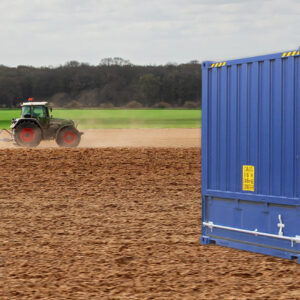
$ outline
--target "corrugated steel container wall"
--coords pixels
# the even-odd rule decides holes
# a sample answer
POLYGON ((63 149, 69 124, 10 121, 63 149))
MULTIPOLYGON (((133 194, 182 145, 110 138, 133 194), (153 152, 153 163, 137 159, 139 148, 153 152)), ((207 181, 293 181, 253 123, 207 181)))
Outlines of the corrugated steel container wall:
POLYGON ((299 205, 300 189, 300 64, 299 51, 289 52, 219 63, 206 62, 202 64, 202 88, 203 92, 202 103, 202 191, 204 208, 203 213, 208 222, 209 202, 205 202, 210 197, 216 197, 224 199, 234 199, 291 205, 299 205), (243 188, 243 166, 254 166, 254 192, 243 188))

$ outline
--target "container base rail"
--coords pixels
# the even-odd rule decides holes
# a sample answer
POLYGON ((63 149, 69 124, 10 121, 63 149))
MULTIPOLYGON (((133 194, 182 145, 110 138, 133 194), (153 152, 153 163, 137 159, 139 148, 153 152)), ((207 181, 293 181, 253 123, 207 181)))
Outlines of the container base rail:
POLYGON ((237 249, 266 255, 292 260, 297 259, 298 264, 300 264, 300 254, 294 254, 290 252, 287 252, 281 249, 265 248, 264 245, 260 245, 243 243, 241 241, 229 240, 220 239, 217 237, 206 237, 202 236, 201 238, 201 242, 203 245, 214 244, 221 246, 237 249))
POLYGON ((203 197, 204 205, 207 208, 203 211, 202 232, 201 243, 205 245, 210 244, 214 244, 278 257, 290 259, 297 259, 300 264, 300 204, 280 204, 261 201, 253 201, 214 197, 208 197, 203 197))
MULTIPOLYGON (((300 254, 296 255, 288 252, 276 249, 270 249, 262 248, 256 245, 246 244, 241 243, 241 241, 235 241, 231 240, 219 239, 216 237, 207 237, 202 236, 201 240, 202 244, 206 245, 209 244, 214 243, 216 244, 248 251, 257 252, 262 254, 271 255, 283 258, 294 259, 298 259, 298 263, 300 264, 300 254)), ((243 229, 225 226, 217 225, 212 222, 203 222, 202 225, 208 228, 213 234, 213 229, 215 228, 244 233, 256 236, 261 236, 273 238, 278 239, 287 240, 291 242, 291 247, 294 247, 294 243, 300 243, 300 236, 292 237, 280 235, 266 233, 260 232, 256 229, 252 231, 243 229)), ((279 220, 281 217, 279 214, 279 220)))

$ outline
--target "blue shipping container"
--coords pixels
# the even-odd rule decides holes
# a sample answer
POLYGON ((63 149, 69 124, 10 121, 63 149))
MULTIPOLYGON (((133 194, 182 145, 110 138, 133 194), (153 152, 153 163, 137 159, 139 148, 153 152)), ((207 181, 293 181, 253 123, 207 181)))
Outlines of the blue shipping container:
POLYGON ((202 67, 202 215, 202 235, 201 240, 203 244, 214 243, 225 246, 292 259, 300 261, 300 61, 299 50, 282 53, 223 62, 203 62, 202 67))

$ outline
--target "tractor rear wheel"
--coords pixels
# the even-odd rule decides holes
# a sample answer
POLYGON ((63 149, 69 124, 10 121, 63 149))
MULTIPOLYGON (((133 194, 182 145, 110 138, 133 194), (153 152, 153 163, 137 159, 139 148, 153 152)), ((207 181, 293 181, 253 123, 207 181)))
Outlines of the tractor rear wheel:
POLYGON ((37 147, 40 143, 42 139, 42 134, 41 130, 38 125, 32 122, 21 122, 23 123, 19 124, 15 130, 14 139, 17 145, 25 147, 37 147))
POLYGON ((68 127, 61 129, 58 134, 56 139, 56 143, 61 147, 66 147, 70 148, 77 147, 79 144, 81 140, 81 135, 76 128, 72 127, 68 127))

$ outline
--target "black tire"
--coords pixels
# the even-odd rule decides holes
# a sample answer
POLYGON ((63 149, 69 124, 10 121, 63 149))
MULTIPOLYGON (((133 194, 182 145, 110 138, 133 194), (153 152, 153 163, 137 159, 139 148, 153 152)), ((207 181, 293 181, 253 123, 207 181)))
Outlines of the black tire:
POLYGON ((78 146, 81 140, 81 135, 76 128, 72 127, 65 127, 59 131, 56 139, 56 143, 61 147, 73 148, 78 146))
POLYGON ((15 130, 14 135, 14 139, 16 143, 18 146, 27 147, 37 147, 40 143, 42 139, 42 133, 40 128, 36 123, 28 121, 19 124, 15 130))

